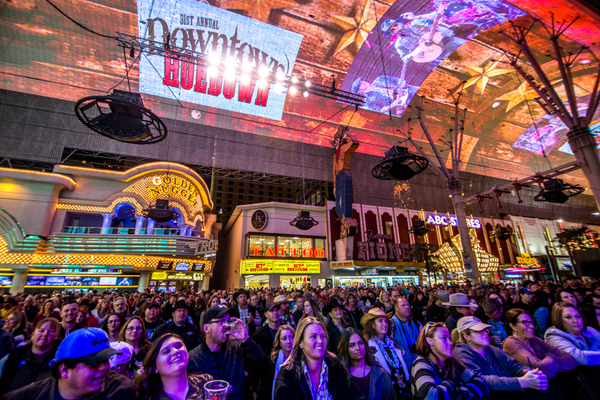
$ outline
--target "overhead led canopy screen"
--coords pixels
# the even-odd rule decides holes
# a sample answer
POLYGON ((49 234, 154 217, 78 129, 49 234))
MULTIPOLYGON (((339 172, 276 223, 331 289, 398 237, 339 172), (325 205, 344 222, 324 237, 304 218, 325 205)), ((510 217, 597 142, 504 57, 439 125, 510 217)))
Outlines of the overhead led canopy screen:
POLYGON ((525 13, 511 5, 499 0, 416 0, 411 2, 398 1, 391 6, 371 32, 355 58, 342 85, 343 90, 365 95, 366 101, 365 108, 378 112, 401 116, 423 81, 441 62, 459 47, 479 33, 505 21, 524 15, 525 13))
POLYGON ((156 54, 144 55, 140 60, 140 91, 143 93, 277 120, 281 120, 286 94, 281 85, 276 85, 276 76, 290 78, 302 39, 302 35, 193 0, 137 0, 139 37, 169 46, 208 55, 206 62, 166 57, 156 54))

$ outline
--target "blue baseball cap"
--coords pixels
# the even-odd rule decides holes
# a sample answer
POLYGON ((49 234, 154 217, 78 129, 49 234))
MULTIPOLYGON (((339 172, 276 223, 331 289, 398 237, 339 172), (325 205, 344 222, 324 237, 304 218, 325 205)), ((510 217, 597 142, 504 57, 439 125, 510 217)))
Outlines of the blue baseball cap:
POLYGON ((122 353, 111 348, 107 333, 101 329, 97 328, 84 328, 75 331, 67 336, 60 344, 55 355, 55 362, 58 362, 69 359, 78 361, 91 366, 97 365, 107 360, 112 356, 116 354, 121 355, 122 353))

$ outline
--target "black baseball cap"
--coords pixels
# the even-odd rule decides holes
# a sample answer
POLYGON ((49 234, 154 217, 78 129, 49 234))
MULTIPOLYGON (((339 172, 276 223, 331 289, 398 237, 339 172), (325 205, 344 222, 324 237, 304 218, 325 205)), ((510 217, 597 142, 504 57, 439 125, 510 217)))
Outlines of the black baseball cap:
POLYGON ((222 305, 215 305, 207 310, 204 315, 202 323, 205 324, 214 319, 218 319, 222 318, 225 314, 229 313, 231 317, 231 312, 233 309, 226 307, 228 306, 222 305))

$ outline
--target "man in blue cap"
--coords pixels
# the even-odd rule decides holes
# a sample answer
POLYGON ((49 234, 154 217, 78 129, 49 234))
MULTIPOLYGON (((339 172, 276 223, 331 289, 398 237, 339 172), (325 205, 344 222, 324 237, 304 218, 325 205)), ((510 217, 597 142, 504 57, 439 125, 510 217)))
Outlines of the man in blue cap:
POLYGON ((57 350, 52 368, 52 377, 37 382, 6 394, 2 398, 2 400, 44 399, 53 400, 84 400, 88 399, 101 400, 130 400, 136 397, 133 382, 123 376, 110 371, 110 357, 119 352, 111 348, 107 334, 103 330, 96 328, 79 329, 67 336, 62 342, 57 350))

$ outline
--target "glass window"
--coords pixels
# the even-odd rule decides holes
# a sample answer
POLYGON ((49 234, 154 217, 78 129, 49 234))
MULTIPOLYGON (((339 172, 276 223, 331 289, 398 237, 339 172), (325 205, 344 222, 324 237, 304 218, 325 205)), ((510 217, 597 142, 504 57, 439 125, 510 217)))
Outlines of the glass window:
POLYGON ((247 257, 289 258, 307 259, 324 258, 325 254, 324 248, 325 242, 325 238, 317 238, 289 236, 272 236, 250 235, 247 238, 247 257))

